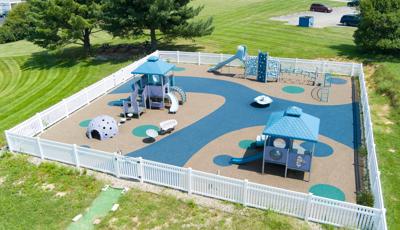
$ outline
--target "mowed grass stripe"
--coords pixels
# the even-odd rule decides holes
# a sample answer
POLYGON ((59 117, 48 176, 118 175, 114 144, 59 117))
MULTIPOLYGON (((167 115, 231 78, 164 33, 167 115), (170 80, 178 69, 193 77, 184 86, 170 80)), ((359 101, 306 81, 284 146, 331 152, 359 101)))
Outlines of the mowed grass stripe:
MULTIPOLYGON (((76 82, 79 82, 79 78, 74 77, 74 73, 80 69, 78 68, 74 68, 65 73, 58 69, 53 69, 47 75, 45 71, 38 72, 34 79, 36 79, 35 84, 35 90, 29 90, 29 85, 27 84, 25 90, 24 89, 25 94, 19 101, 21 102, 5 107, 8 109, 7 113, 11 113, 18 112, 20 116, 26 117, 24 116, 32 115, 32 111, 36 110, 52 102, 55 95, 57 95, 56 92, 63 92, 64 88, 69 84, 76 84, 76 82), (36 103, 32 103, 32 99, 39 99, 36 103), (31 107, 25 110, 23 109, 28 107, 31 107)), ((13 119, 11 118, 7 118, 4 120, 13 119)))
POLYGON ((3 76, 1 79, 1 83, 4 84, 3 82, 7 82, 7 84, 3 91, 2 89, 0 92, 0 99, 7 96, 7 95, 11 93, 18 87, 21 82, 19 81, 14 81, 14 78, 18 78, 19 80, 23 80, 24 79, 19 79, 20 74, 21 74, 18 64, 14 59, 10 58, 0 58, 2 76, 3 76))

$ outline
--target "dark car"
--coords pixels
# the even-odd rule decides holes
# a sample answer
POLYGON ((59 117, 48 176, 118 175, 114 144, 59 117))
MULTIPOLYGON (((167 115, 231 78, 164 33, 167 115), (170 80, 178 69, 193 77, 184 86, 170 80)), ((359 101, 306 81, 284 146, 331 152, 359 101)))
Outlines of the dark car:
POLYGON ((351 14, 347 15, 343 15, 340 21, 341 24, 348 26, 358 26, 358 25, 360 22, 360 16, 355 14, 351 14))
POLYGON ((313 3, 310 7, 310 11, 321 12, 330 13, 332 12, 332 8, 329 7, 323 4, 315 3, 313 3))
POLYGON ((360 1, 358 0, 351 0, 353 1, 347 2, 347 6, 350 7, 356 7, 360 5, 360 1))

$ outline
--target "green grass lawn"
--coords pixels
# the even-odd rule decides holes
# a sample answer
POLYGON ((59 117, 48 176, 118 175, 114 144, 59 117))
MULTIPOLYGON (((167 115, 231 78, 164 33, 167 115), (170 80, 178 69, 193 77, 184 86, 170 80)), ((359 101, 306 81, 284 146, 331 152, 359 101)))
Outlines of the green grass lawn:
POLYGON ((39 166, 29 163, 26 156, 16 156, 6 155, 0 158, 0 229, 64 229, 71 223, 71 219, 76 215, 83 212, 90 204, 100 191, 102 183, 89 176, 81 175, 75 170, 63 167, 50 163, 44 163, 39 166))
MULTIPOLYGON (((163 45, 160 49, 164 48, 185 50, 205 50, 209 52, 215 52, 234 53, 237 45, 244 44, 248 46, 251 53, 255 54, 259 49, 270 52, 272 56, 311 58, 349 59, 384 65, 400 79, 400 60, 386 57, 360 54, 354 45, 352 35, 355 29, 342 27, 320 29, 314 28, 301 28, 274 21, 269 20, 270 17, 300 11, 307 10, 312 0, 289 0, 285 1, 275 0, 228 0, 224 1, 206 0, 195 0, 193 4, 199 5, 204 3, 205 7, 201 17, 214 16, 215 31, 212 35, 194 40, 177 40, 175 44, 163 45)), ((121 68, 134 59, 100 61, 90 58, 80 58, 76 56, 74 47, 70 47, 65 53, 46 54, 42 49, 26 41, 0 45, 0 133, 69 95, 121 68)), ((382 178, 389 228, 394 229, 400 229, 400 222, 396 217, 400 215, 400 191, 397 187, 400 176, 399 141, 400 126, 399 122, 400 116, 399 109, 394 109, 390 106, 381 108, 389 103, 384 94, 376 92, 376 87, 385 83, 370 81, 372 110, 373 115, 374 129, 382 178), (381 111, 386 111, 383 116, 381 111)), ((106 43, 116 44, 133 42, 132 40, 116 39, 105 33, 97 33, 92 40, 95 45, 106 43)), ((324 0, 320 2, 328 3, 332 6, 341 6, 343 3, 324 0)), ((0 144, 4 144, 4 136, 0 135, 0 144)))
POLYGON ((198 229, 280 229, 311 229, 306 223, 300 220, 276 214, 272 212, 267 212, 255 209, 248 209, 237 205, 233 213, 227 213, 220 210, 206 208, 196 205, 193 201, 186 202, 169 195, 157 195, 136 190, 131 190, 119 199, 120 207, 116 212, 111 213, 103 219, 97 228, 100 229, 198 229))

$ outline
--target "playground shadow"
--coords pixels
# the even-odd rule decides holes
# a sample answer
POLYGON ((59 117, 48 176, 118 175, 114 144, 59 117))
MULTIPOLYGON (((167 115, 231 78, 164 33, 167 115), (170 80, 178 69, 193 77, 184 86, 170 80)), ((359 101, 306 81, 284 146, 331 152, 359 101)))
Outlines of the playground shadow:
MULTIPOLYGON (((285 166, 283 165, 274 164, 270 163, 265 163, 264 172, 264 174, 269 175, 284 177, 285 175, 285 166)), ((255 172, 262 174, 262 159, 260 159, 255 161, 244 164, 238 166, 238 169, 243 170, 255 172)), ((289 170, 288 170, 287 174, 287 178, 301 180, 305 181, 306 177, 304 172, 289 170)), ((263 151, 262 147, 260 148, 255 148, 254 145, 247 148, 243 156, 243 158, 252 156, 263 151)))
POLYGON ((366 51, 359 48, 355 45, 343 44, 339 44, 341 45, 333 45, 329 47, 331 48, 338 51, 338 55, 347 59, 354 59, 355 61, 362 62, 365 64, 368 64, 374 62, 384 62, 386 61, 391 62, 400 63, 400 58, 397 52, 388 52, 370 51, 366 51))
POLYGON ((107 63, 112 64, 117 64, 125 62, 129 60, 133 61, 145 55, 144 53, 137 50, 133 50, 128 52, 124 52, 124 50, 117 51, 119 50, 116 48, 113 49, 118 50, 111 55, 99 53, 99 46, 93 46, 93 52, 91 56, 86 55, 81 47, 70 47, 52 51, 48 51, 38 52, 31 55, 25 62, 22 66, 23 70, 41 70, 57 68, 70 68, 76 65, 83 63, 84 66, 94 66, 103 64, 107 63))

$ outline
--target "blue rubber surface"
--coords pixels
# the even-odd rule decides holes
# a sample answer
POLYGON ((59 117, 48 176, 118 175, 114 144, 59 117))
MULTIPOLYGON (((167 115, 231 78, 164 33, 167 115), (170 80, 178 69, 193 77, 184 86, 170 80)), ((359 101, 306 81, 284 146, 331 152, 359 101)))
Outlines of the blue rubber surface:
POLYGON ((239 165, 248 163, 258 160, 262 159, 263 155, 263 153, 258 153, 256 154, 251 156, 240 158, 232 158, 230 162, 233 164, 237 164, 239 165))
MULTIPOLYGON (((184 89, 188 92, 205 93, 219 95, 225 97, 225 104, 215 111, 191 125, 183 129, 173 133, 167 137, 153 144, 128 154, 130 156, 137 157, 142 156, 143 158, 156 161, 179 166, 183 166, 191 157, 203 147, 213 140, 227 133, 244 128, 256 126, 265 125, 271 112, 284 110, 291 106, 297 106, 303 109, 303 111, 321 119, 320 134, 353 148, 354 133, 353 128, 353 109, 352 104, 329 106, 325 105, 321 106, 301 103, 286 100, 272 97, 274 101, 267 110, 261 110, 251 106, 254 98, 262 93, 239 84, 222 80, 216 79, 185 77, 176 77, 176 84, 184 89)), ((110 93, 118 94, 130 92, 132 82, 128 82, 110 93)))
MULTIPOLYGON (((319 141, 316 145, 315 150, 315 154, 314 152, 313 156, 320 157, 326 157, 332 155, 334 151, 332 147, 327 144, 320 142, 319 141)), ((305 150, 312 151, 313 147, 313 143, 307 142, 303 142, 303 143, 299 145, 305 149, 305 150)))
POLYGON ((231 165, 231 161, 232 157, 228 155, 219 155, 215 157, 214 158, 213 160, 214 164, 215 164, 219 166, 226 167, 231 165))

